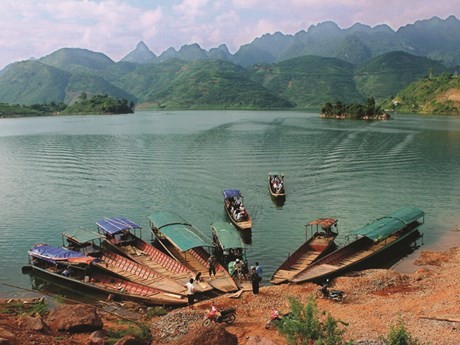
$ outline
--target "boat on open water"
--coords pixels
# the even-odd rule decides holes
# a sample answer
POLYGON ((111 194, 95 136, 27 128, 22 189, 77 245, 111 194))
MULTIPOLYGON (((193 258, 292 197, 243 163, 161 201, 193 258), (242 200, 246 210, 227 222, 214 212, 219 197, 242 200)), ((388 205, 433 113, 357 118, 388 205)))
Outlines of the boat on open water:
POLYGON ((284 201, 286 197, 284 174, 275 172, 270 172, 268 178, 268 187, 270 194, 275 200, 280 201, 284 201))
POLYGON ((223 292, 232 292, 239 289, 227 271, 218 261, 215 266, 216 270, 216 276, 211 279, 208 277, 209 265, 208 261, 211 255, 213 244, 210 238, 183 218, 174 212, 162 211, 156 211, 149 215, 150 227, 157 241, 170 256, 193 271, 199 273, 201 279, 197 280, 205 281, 217 290, 223 292))
MULTIPOLYGON (((113 218, 103 218, 96 223, 99 233, 105 236, 103 244, 105 248, 125 256, 135 262, 176 281, 183 286, 192 278, 196 278, 197 271, 192 270, 152 245, 141 239, 141 226, 124 217, 115 217, 113 218)), ((212 286, 204 281, 197 281, 195 285, 196 292, 204 292, 212 290, 212 286)))
POLYGON ((280 284, 289 282, 310 265, 336 248, 334 240, 338 234, 337 219, 333 218, 320 218, 306 224, 306 229, 305 231, 307 239, 296 251, 288 256, 288 257, 273 274, 270 281, 274 284, 280 284))
POLYGON ((239 189, 226 189, 223 191, 224 201, 224 207, 229 219, 238 229, 243 230, 250 230, 252 227, 252 220, 244 204, 243 200, 243 196, 239 189))
POLYGON ((358 230, 353 234, 355 240, 318 260, 297 274, 291 281, 295 283, 300 283, 310 281, 321 282, 327 278, 332 278, 340 275, 346 272, 377 266, 383 262, 386 262, 405 246, 409 246, 422 236, 419 228, 424 222, 425 213, 420 209, 413 207, 405 207, 386 216, 378 219, 358 230))
POLYGON ((158 290, 154 288, 123 279, 112 276, 99 271, 95 271, 92 263, 98 259, 70 249, 42 244, 35 244, 28 252, 30 265, 23 267, 23 272, 34 271, 44 274, 49 277, 67 283, 73 287, 77 286, 81 288, 90 290, 99 293, 111 298, 123 300, 129 300, 148 305, 174 305, 178 306, 187 304, 187 299, 183 296, 158 290))
POLYGON ((186 295, 187 291, 186 287, 175 280, 163 275, 151 268, 140 264, 126 257, 106 249, 101 246, 106 237, 92 230, 80 228, 62 233, 63 241, 63 245, 67 248, 98 259, 92 262, 93 266, 97 267, 102 271, 112 275, 144 285, 150 286, 159 290, 181 295, 186 295))

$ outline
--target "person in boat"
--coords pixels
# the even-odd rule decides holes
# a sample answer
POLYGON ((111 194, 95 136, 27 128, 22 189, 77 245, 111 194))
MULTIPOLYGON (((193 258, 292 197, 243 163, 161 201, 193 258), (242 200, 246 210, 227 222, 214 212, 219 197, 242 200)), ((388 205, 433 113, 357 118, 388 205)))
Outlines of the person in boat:
POLYGON ((241 277, 245 276, 244 275, 243 270, 243 261, 238 258, 237 258, 233 267, 234 268, 233 277, 238 277, 241 281, 241 277))

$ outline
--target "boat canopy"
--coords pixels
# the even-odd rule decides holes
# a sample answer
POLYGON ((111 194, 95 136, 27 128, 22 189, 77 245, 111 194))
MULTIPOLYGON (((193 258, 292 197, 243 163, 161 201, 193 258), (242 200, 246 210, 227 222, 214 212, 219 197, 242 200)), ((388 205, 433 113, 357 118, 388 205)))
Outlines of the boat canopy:
POLYGON ((157 229, 172 243, 183 252, 185 252, 192 248, 201 247, 213 247, 212 241, 199 230, 180 216, 173 212, 163 211, 156 211, 149 215, 150 225, 152 230, 157 229))
POLYGON ((403 228, 407 225, 419 219, 424 217, 424 212, 418 208, 410 207, 406 207, 394 212, 389 215, 378 219, 358 230, 355 234, 367 237, 373 240, 380 240, 386 238, 396 232, 403 228))
POLYGON ((83 244, 84 243, 90 242, 94 240, 102 240, 106 237, 94 231, 87 229, 83 228, 79 228, 79 229, 67 231, 67 232, 62 233, 62 236, 71 239, 77 243, 83 244))
POLYGON ((61 247, 56 247, 44 244, 38 244, 34 245, 28 253, 30 256, 42 259, 53 262, 64 261, 75 263, 84 263, 88 264, 96 259, 82 253, 65 248, 61 247))
POLYGON ((240 190, 236 189, 227 189, 223 190, 224 199, 228 199, 236 197, 242 197, 240 190))
POLYGON ((319 218, 306 224, 306 226, 310 226, 317 225, 321 226, 322 229, 326 229, 330 228, 335 224, 339 221, 338 220, 334 218, 319 218))
POLYGON ((211 223, 211 227, 215 233, 223 250, 235 248, 245 248, 245 246, 238 231, 231 223, 225 222, 216 222, 212 224, 211 223))
POLYGON ((121 232, 125 230, 137 229, 141 229, 141 226, 135 223, 124 217, 116 217, 112 218, 104 218, 96 222, 98 228, 106 233, 113 235, 117 233, 121 232))

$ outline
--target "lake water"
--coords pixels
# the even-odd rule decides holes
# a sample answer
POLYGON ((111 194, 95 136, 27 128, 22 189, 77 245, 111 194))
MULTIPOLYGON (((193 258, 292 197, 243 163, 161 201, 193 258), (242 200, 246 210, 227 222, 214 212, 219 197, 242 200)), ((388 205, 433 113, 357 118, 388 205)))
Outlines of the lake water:
POLYGON ((188 111, 184 112, 139 112, 131 115, 24 118, 0 120, 0 189, 1 193, 0 220, 0 296, 14 296, 26 293, 5 284, 31 289, 31 277, 21 274, 21 267, 27 263, 27 251, 35 242, 62 245, 61 232, 80 227, 95 229, 95 222, 103 217, 124 216, 144 226, 143 239, 150 239, 148 216, 153 210, 173 210, 210 236, 210 223, 227 219, 223 208, 222 189, 237 188, 243 192, 246 206, 253 219, 252 242, 248 250, 250 265, 259 260, 267 278, 282 261, 305 240, 304 226, 308 221, 321 217, 335 217, 339 219, 340 243, 346 235, 375 219, 407 205, 419 207, 427 213, 423 227, 425 247, 433 246, 460 223, 460 118, 437 116, 396 115, 394 120, 381 122, 347 121, 320 119, 318 113, 282 111, 188 111), (287 200, 283 206, 277 206, 268 195, 267 178, 269 171, 282 171, 286 177, 287 200))

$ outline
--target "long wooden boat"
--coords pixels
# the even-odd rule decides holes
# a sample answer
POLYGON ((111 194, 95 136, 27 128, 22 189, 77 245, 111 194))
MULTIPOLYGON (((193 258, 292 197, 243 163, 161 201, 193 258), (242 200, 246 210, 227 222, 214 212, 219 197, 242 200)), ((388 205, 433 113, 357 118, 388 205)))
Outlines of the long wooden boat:
POLYGON ((278 200, 282 200, 285 199, 286 195, 284 180, 284 174, 282 173, 270 172, 268 178, 268 188, 270 193, 272 197, 278 200))
MULTIPOLYGON (((96 223, 98 232, 104 236, 103 246, 110 250, 120 254, 135 262, 177 282, 183 286, 192 278, 195 278, 198 272, 193 270, 174 259, 167 254, 150 244, 141 239, 141 226, 124 217, 117 217, 113 218, 105 218, 100 220, 96 223)), ((195 285, 196 292, 203 292, 210 291, 214 288, 205 281, 198 281, 195 285)))
POLYGON ((224 201, 224 207, 229 219, 238 229, 243 230, 250 230, 252 227, 252 220, 249 213, 244 205, 243 200, 243 196, 239 189, 226 189, 223 191, 224 201))
POLYGON ((403 247, 415 242, 421 235, 418 227, 424 223, 424 212, 418 208, 410 207, 405 207, 386 216, 376 220, 362 228, 355 233, 356 239, 347 245, 327 255, 311 264, 305 269, 292 278, 292 282, 297 283, 312 281, 320 282, 326 278, 330 278, 335 277, 349 271, 372 267, 371 265, 378 265, 379 260, 388 260, 393 251, 399 250, 403 247))
POLYGON ((247 279, 241 279, 241 277, 235 277, 234 266, 237 258, 242 261, 247 271, 247 276, 249 276, 248 260, 246 254, 246 247, 240 235, 240 232, 230 222, 215 222, 211 224, 211 231, 214 248, 214 254, 217 259, 233 278, 239 288, 245 290, 251 290, 251 282, 247 279))
POLYGON ((34 271, 38 271, 52 277, 64 282, 100 293, 105 294, 106 296, 123 300, 129 300, 149 305, 174 305, 178 306, 187 304, 187 299, 183 296, 165 292, 143 285, 98 272, 93 271, 92 263, 97 259, 85 255, 79 252, 70 250, 66 248, 55 247, 44 244, 37 244, 28 251, 29 259, 29 268, 34 271))
POLYGON ((336 248, 334 241, 335 238, 338 234, 337 224, 338 220, 334 218, 322 218, 309 222, 306 226, 306 232, 307 240, 293 253, 285 260, 273 274, 270 281, 274 284, 280 284, 290 282, 294 277, 316 261, 336 248))
POLYGON ((176 294, 183 295, 187 295, 187 290, 185 286, 177 281, 167 277, 149 267, 140 264, 126 257, 103 248, 101 244, 106 237, 93 231, 81 228, 73 231, 68 231, 62 234, 64 245, 66 248, 80 252, 84 254, 99 259, 93 261, 92 264, 104 272, 144 285, 150 286, 159 290, 176 294))
POLYGON ((204 248, 213 248, 212 241, 199 230, 180 216, 175 213, 166 211, 155 211, 149 217, 149 221, 151 230, 159 244, 175 259, 182 264, 186 266, 191 270, 200 274, 201 280, 208 283, 217 290, 223 292, 232 292, 239 289, 229 274, 220 263, 216 263, 216 276, 212 278, 208 278, 209 265, 208 261, 211 254, 204 248))

